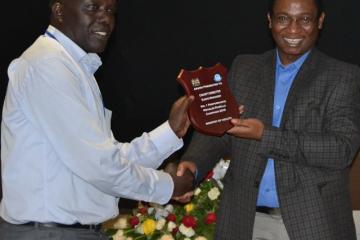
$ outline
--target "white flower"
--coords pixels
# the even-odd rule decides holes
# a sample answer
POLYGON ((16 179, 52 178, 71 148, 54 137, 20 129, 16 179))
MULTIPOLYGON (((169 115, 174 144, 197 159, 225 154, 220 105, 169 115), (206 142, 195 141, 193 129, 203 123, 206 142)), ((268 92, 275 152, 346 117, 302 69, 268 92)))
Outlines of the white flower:
POLYGON ((174 209, 173 205, 172 204, 168 204, 165 206, 165 210, 170 213, 172 213, 174 209))
POLYGON ((200 188, 196 188, 194 192, 195 197, 196 196, 200 194, 201 193, 201 189, 200 188))
POLYGON ((199 236, 194 239, 195 240, 207 240, 207 238, 202 236, 199 236))
POLYGON ((195 235, 195 230, 194 232, 193 228, 189 227, 191 228, 188 228, 182 224, 181 224, 179 228, 179 231, 184 235, 187 237, 191 237, 195 235))
POLYGON ((173 240, 175 239, 171 236, 173 235, 165 234, 167 235, 163 235, 160 239, 161 240, 173 240))
POLYGON ((174 231, 172 230, 175 229, 177 227, 176 223, 175 223, 171 221, 170 221, 167 226, 167 230, 170 232, 174 231))
POLYGON ((114 223, 113 227, 116 229, 124 229, 128 227, 128 222, 126 218, 122 217, 120 218, 114 223))
POLYGON ((157 210, 156 208, 155 219, 167 218, 166 217, 168 216, 169 212, 164 209, 160 208, 158 208, 157 210))
POLYGON ((191 239, 186 237, 186 238, 183 239, 185 240, 191 240, 191 239))
POLYGON ((211 200, 215 200, 219 197, 220 193, 219 189, 217 187, 213 187, 208 193, 209 194, 207 194, 210 199, 211 200))
POLYGON ((154 209, 153 207, 149 207, 147 210, 147 213, 150 215, 153 213, 154 209))
POLYGON ((156 229, 159 230, 163 229, 164 225, 165 227, 166 221, 164 218, 162 218, 160 219, 156 222, 156 229))
POLYGON ((135 232, 139 233, 140 234, 144 234, 143 226, 142 225, 144 224, 138 224, 135 230, 135 232))
POLYGON ((113 240, 126 240, 126 238, 123 234, 123 230, 119 230, 116 232, 117 233, 112 236, 113 240))

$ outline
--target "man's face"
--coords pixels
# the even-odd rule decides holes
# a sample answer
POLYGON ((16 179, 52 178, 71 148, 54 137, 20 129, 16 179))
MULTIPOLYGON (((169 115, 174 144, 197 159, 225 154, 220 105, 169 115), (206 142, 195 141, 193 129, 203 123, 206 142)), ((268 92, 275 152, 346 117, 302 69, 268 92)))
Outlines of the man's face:
POLYGON ((323 12, 319 17, 317 14, 317 9, 314 0, 276 0, 273 10, 273 17, 268 14, 269 26, 271 31, 279 52, 280 58, 283 64, 286 65, 294 61, 314 46, 318 36, 319 31, 322 27, 325 16, 323 12))
POLYGON ((66 35, 82 48, 85 52, 99 53, 104 51, 109 37, 114 28, 115 17, 114 16, 116 9, 116 0, 61 0, 55 11, 55 17, 59 23, 57 27, 66 35))

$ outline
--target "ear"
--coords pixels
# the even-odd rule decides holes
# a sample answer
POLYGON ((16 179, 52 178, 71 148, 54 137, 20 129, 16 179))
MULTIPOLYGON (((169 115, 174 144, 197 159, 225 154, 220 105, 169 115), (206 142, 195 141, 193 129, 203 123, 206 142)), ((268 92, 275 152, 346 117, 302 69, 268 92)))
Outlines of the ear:
POLYGON ((57 2, 54 3, 51 8, 53 17, 59 22, 63 22, 63 7, 62 3, 61 3, 57 1, 57 2))
POLYGON ((320 15, 318 22, 318 29, 322 29, 323 27, 325 17, 325 13, 323 11, 320 15))
POLYGON ((272 20, 269 12, 267 15, 268 23, 270 24, 268 25, 271 30, 272 27, 272 20))

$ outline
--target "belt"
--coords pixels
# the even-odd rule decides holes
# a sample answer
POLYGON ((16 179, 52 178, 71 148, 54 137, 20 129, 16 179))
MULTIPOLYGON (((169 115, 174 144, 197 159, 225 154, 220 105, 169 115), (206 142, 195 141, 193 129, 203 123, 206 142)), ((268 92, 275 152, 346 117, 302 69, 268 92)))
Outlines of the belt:
POLYGON ((46 223, 34 222, 27 222, 29 223, 21 224, 23 226, 32 226, 36 228, 44 227, 49 228, 67 228, 82 229, 86 229, 91 230, 96 232, 100 231, 101 227, 101 224, 96 224, 84 225, 79 223, 71 224, 70 225, 57 223, 51 222, 46 223))
POLYGON ((256 209, 256 211, 262 213, 272 215, 281 215, 281 213, 280 208, 274 208, 263 206, 257 206, 256 209))

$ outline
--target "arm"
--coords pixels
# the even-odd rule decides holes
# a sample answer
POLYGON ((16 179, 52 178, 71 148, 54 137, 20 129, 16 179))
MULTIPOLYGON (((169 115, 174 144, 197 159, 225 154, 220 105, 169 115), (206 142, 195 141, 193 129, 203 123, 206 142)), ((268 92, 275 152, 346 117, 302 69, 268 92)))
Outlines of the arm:
POLYGON ((186 133, 190 125, 190 121, 187 114, 187 110, 194 98, 193 96, 187 97, 183 96, 174 103, 170 111, 169 120, 158 127, 149 133, 144 133, 141 138, 136 138, 130 143, 117 143, 121 152, 121 155, 127 158, 137 164, 139 164, 145 167, 158 168, 162 162, 158 159, 165 159, 171 154, 182 146, 182 138, 186 133))
MULTIPOLYGON (((25 82, 20 91, 22 104, 26 105, 25 109, 29 109, 26 113, 36 129, 46 140, 46 144, 51 145, 60 162, 77 176, 100 190, 110 195, 154 202, 164 203, 168 201, 172 195, 174 186, 170 174, 161 172, 135 164, 126 158, 132 154, 123 157, 122 153, 101 119, 100 115, 95 111, 90 98, 85 98, 84 94, 92 94, 89 90, 85 91, 74 68, 70 63, 54 59, 49 59, 31 68, 26 74, 31 75, 25 82)), ((149 146, 153 145, 151 133, 146 140, 139 141, 149 146)), ((139 148, 147 147, 137 143, 139 148)))
MULTIPOLYGON (((340 79, 331 90, 322 119, 310 119, 312 121, 318 121, 323 126, 317 131, 297 130, 265 126, 259 119, 253 119, 233 120, 234 127, 228 132, 238 137, 259 140, 261 143, 258 151, 265 157, 273 158, 279 161, 288 161, 300 164, 318 167, 323 167, 333 169, 341 169, 349 166, 357 150, 360 143, 360 90, 358 85, 359 75, 355 75, 352 79, 340 79)), ((309 119, 302 119, 305 121, 309 119)))

